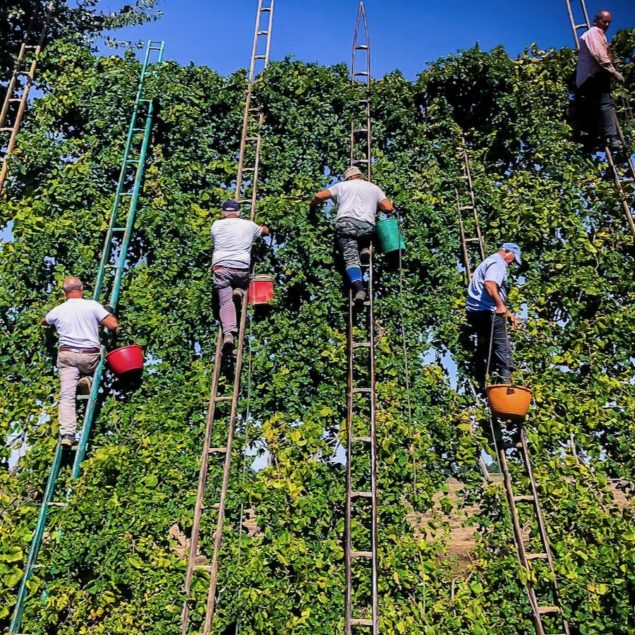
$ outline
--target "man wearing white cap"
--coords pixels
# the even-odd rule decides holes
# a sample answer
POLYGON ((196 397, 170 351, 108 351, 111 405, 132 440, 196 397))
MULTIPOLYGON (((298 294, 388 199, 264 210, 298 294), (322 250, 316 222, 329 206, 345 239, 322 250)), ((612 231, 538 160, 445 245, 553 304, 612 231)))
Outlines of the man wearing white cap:
POLYGON ((476 349, 473 361, 473 369, 475 377, 480 385, 484 384, 491 349, 490 370, 500 383, 511 383, 511 375, 514 368, 507 331, 506 319, 510 319, 512 325, 516 325, 516 318, 507 308, 506 304, 508 293, 508 266, 514 262, 521 264, 521 250, 515 243, 504 243, 499 251, 485 259, 473 273, 467 292, 467 317, 471 335, 476 335, 476 349))
POLYGON ((230 200, 223 203, 221 210, 222 218, 213 223, 211 229, 212 241, 214 245, 212 264, 214 285, 219 297, 221 322, 223 334, 223 351, 227 353, 233 349, 234 339, 238 332, 237 315, 234 300, 241 300, 249 282, 252 244, 257 237, 269 235, 269 229, 248 220, 240 218, 241 210, 239 203, 230 200))
POLYGON ((376 213, 380 211, 388 214, 394 212, 394 206, 379 187, 363 178, 361 170, 353 165, 345 171, 343 181, 315 194, 310 204, 311 210, 315 211, 319 205, 331 199, 338 205, 335 223, 335 233, 345 264, 347 278, 354 293, 354 303, 361 306, 366 298, 363 283, 360 255, 367 258, 370 253, 369 245, 375 229, 376 213))

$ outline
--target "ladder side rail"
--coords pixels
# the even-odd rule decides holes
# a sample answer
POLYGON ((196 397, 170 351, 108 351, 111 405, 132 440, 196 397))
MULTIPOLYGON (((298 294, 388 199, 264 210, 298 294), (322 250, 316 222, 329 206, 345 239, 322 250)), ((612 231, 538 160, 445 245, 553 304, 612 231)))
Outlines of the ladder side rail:
POLYGON ((375 336, 374 303, 373 255, 371 250, 369 265, 369 326, 370 358, 370 386, 371 390, 370 405, 371 459, 371 482, 372 504, 371 533, 372 568, 372 609, 373 633, 379 633, 379 607, 378 584, 378 563, 377 559, 378 529, 377 474, 376 410, 376 386, 375 363, 375 336))
MULTIPOLYGON (((204 501, 209 471, 210 453, 219 385, 221 363, 215 363, 213 372, 211 394, 209 402, 199 474, 195 507, 184 587, 185 599, 183 606, 181 621, 181 635, 187 635, 189 626, 190 596, 195 563, 198 552, 198 545, 200 537, 200 529, 204 505, 204 501)), ((215 351, 215 360, 220 360, 222 349, 222 330, 219 326, 215 351)))
POLYGON ((348 341, 347 356, 347 412, 346 419, 347 441, 346 456, 347 454, 346 477, 345 534, 345 621, 346 635, 351 635, 352 603, 352 539, 351 535, 352 519, 352 462, 353 454, 352 450, 353 436, 352 430, 353 420, 352 414, 353 410, 353 330, 354 326, 353 311, 353 292, 349 288, 348 319, 347 337, 348 341))
POLYGON ((477 203, 474 186, 471 167, 469 154, 466 143, 463 137, 463 149, 464 167, 472 209, 476 235, 478 241, 480 254, 482 259, 485 260, 485 245, 480 226, 480 220, 477 207, 477 203))
POLYGON ((229 484, 234 436, 238 412, 238 406, 241 384, 241 378, 244 355, 244 340, 247 312, 247 294, 243 294, 241 310, 241 316, 237 349, 237 354, 230 415, 223 473, 223 479, 220 493, 218 515, 214 535, 214 547, 211 568, 204 628, 204 635, 210 635, 216 608, 216 595, 219 559, 223 536, 225 517, 225 506, 229 488, 229 484))
MULTIPOLYGON (((528 572, 530 567, 523 540, 522 530, 516 504, 514 498, 513 482, 510 473, 499 423, 495 420, 493 425, 497 439, 496 446, 501 470, 503 477, 504 487, 511 517, 514 541, 516 548, 517 554, 521 567, 528 572)), ((535 629, 537 635, 546 635, 539 610, 539 605, 533 585, 528 579, 525 583, 525 589, 531 606, 535 629)))
MULTIPOLYGON (((633 215, 633 211, 624 188, 620 173, 610 150, 607 146, 605 152, 613 180, 615 186, 618 192, 622 209, 631 233, 635 238, 635 220, 633 215)), ((633 166, 632 160, 629 156, 628 162, 631 179, 635 177, 635 166, 633 166)), ((618 129, 619 135, 623 138, 622 132, 618 123, 618 129)))
POLYGON ((16 92, 17 84, 19 73, 19 67, 25 46, 23 43, 21 47, 16 68, 13 72, 6 90, 2 108, 0 112, 0 128, 5 128, 5 125, 8 114, 10 102, 16 99, 14 96, 16 92))
POLYGON ((54 495, 57 479, 61 465, 63 449, 58 441, 43 498, 40 507, 37 524, 31 542, 28 557, 18 591, 17 600, 12 617, 9 630, 10 635, 15 635, 19 633, 24 613, 26 600, 28 595, 28 584, 35 568, 45 529, 50 505, 54 495))
POLYGON ((153 115, 154 111, 152 101, 148 105, 148 113, 146 117, 144 133, 130 202, 126 221, 126 225, 122 240, 117 267, 109 304, 116 310, 118 304, 128 251, 133 229, 145 171, 145 162, 150 141, 153 122, 153 115))

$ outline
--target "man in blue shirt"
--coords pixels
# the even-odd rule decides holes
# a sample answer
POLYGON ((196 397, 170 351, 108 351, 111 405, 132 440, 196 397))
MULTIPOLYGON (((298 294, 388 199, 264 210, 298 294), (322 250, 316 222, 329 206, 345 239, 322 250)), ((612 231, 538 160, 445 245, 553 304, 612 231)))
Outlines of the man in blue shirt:
POLYGON ((498 383, 511 383, 511 374, 514 367, 507 332, 506 320, 510 319, 512 325, 516 325, 516 319, 508 310, 506 304, 508 292, 508 266, 514 262, 521 264, 521 250, 515 243, 504 243, 499 251, 485 259, 473 273, 467 292, 467 318, 471 336, 476 336, 476 349, 472 366, 475 377, 480 385, 484 385, 491 348, 490 373, 496 377, 498 383))

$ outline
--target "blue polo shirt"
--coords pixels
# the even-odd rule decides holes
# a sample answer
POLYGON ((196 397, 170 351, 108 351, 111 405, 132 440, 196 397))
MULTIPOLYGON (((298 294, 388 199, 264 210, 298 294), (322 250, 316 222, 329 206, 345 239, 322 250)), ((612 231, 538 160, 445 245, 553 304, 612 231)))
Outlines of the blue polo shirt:
POLYGON ((496 305, 493 299, 487 291, 485 287, 485 281, 493 281, 497 283, 502 300, 506 303, 507 297, 507 280, 508 266, 503 257, 497 253, 485 259, 479 266, 473 274, 467 292, 467 311, 489 311, 494 312, 496 305))

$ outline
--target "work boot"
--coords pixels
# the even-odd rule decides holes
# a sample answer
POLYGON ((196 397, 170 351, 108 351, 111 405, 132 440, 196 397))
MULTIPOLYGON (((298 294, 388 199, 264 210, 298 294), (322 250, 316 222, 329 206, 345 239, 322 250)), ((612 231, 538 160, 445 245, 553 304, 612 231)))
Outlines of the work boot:
POLYGON ((618 151, 622 149, 623 145, 621 139, 616 135, 607 137, 606 143, 610 149, 614 151, 618 151))
POLYGON ((245 290, 240 288, 233 289, 232 296, 232 297, 234 301, 238 302, 242 302, 242 300, 245 294, 245 290))
POLYGON ((234 336, 231 332, 224 335, 223 341, 222 352, 225 354, 231 353, 234 347, 234 336))
POLYGON ((60 445, 64 446, 65 447, 71 447, 75 445, 76 441, 75 434, 65 434, 60 436, 60 445))
POLYGON ((89 395, 91 391, 92 385, 92 377, 88 376, 80 378, 77 384, 77 395, 89 395))
POLYGON ((361 248, 360 255, 360 259, 363 264, 367 264, 370 262, 371 252, 371 247, 369 246, 362 249, 361 248))
POLYGON ((366 299, 366 293, 363 289, 355 292, 353 299, 355 306, 358 310, 362 308, 366 299))

